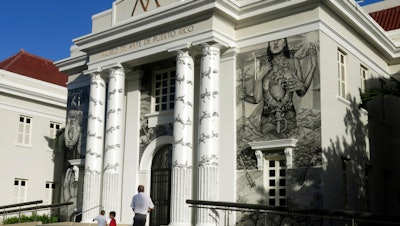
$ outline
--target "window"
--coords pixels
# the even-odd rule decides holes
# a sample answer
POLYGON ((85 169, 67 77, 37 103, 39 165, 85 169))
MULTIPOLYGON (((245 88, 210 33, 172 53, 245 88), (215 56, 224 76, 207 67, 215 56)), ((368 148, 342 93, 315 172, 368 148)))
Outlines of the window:
POLYGON ((45 189, 45 195, 44 204, 52 204, 52 200, 55 187, 56 186, 55 183, 51 182, 46 182, 45 189))
POLYGON ((31 136, 32 119, 30 117, 24 116, 20 116, 19 118, 19 122, 18 139, 18 143, 21 144, 30 144, 31 136))
POLYGON ((286 184, 286 161, 283 157, 279 159, 271 159, 266 161, 266 167, 267 185, 268 201, 268 205, 273 206, 287 206, 286 197, 286 193, 287 189, 286 184))
POLYGON ((27 180, 25 179, 21 179, 15 178, 14 181, 14 190, 13 199, 13 203, 19 203, 26 202, 27 183, 27 180))
POLYGON ((51 139, 55 139, 56 137, 57 131, 61 128, 61 124, 53 122, 50 122, 50 129, 49 138, 51 139))
POLYGON ((340 97, 345 98, 346 98, 346 54, 342 51, 339 48, 337 53, 338 69, 338 92, 340 97))
POLYGON ((170 68, 172 69, 167 69, 159 71, 156 72, 153 78, 153 89, 154 105, 153 111, 159 112, 174 109, 175 93, 175 68, 170 68))
POLYGON ((366 89, 366 83, 369 78, 369 72, 367 68, 365 66, 361 65, 360 68, 360 75, 361 83, 360 88, 363 93, 366 89))

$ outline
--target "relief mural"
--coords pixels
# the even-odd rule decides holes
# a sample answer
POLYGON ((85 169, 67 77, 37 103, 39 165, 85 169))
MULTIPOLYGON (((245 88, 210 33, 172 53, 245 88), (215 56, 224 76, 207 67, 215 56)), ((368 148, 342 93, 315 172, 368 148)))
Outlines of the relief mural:
MULTIPOLYGON (((319 40, 317 31, 269 41, 263 44, 247 48, 238 55, 237 62, 237 124, 237 143, 238 147, 237 164, 237 182, 238 194, 237 201, 241 203, 251 203, 268 205, 268 190, 265 186, 263 171, 257 169, 257 161, 254 150, 249 147, 250 142, 279 140, 292 138, 298 140, 297 144, 293 151, 293 169, 286 169, 286 205, 291 207, 310 208, 318 208, 322 206, 321 195, 319 189, 320 185, 321 147, 320 89, 319 58, 319 40)), ((239 215, 237 223, 248 225, 257 224, 259 218, 248 214, 239 215)), ((268 155, 277 155, 276 151, 272 152, 264 152, 264 157, 268 155)), ((283 149, 280 154, 284 156, 283 149)))

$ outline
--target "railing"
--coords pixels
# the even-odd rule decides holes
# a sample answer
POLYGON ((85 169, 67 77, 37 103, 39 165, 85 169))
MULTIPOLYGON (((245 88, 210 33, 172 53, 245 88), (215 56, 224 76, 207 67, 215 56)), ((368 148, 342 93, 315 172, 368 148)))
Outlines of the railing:
POLYGON ((95 206, 79 213, 74 216, 73 222, 75 223, 76 219, 77 216, 82 215, 82 214, 92 210, 96 208, 101 207, 102 210, 104 208, 103 205, 98 205, 96 206, 95 206))
POLYGON ((285 219, 301 219, 305 222, 304 220, 311 219, 349 222, 353 225, 357 225, 357 223, 366 223, 376 225, 400 225, 400 215, 375 214, 367 212, 346 211, 342 211, 318 209, 304 209, 285 207, 279 207, 263 205, 227 202, 216 202, 196 200, 186 200, 186 203, 190 204, 190 207, 199 208, 205 208, 213 210, 224 210, 224 225, 229 225, 229 215, 231 211, 250 212, 260 214, 264 214, 264 225, 268 225, 266 221, 268 215, 281 216, 282 220, 280 225, 285 225, 285 219))
MULTIPOLYGON (((38 201, 33 201, 20 203, 7 205, 1 206, 0 207, 3 211, 1 212, 0 213, 3 214, 3 219, 7 218, 6 217, 6 213, 7 213, 6 209, 15 207, 19 207, 31 205, 36 205, 37 207, 37 204, 43 203, 43 200, 36 200, 38 201)), ((19 215, 19 220, 20 218, 20 213, 19 215)))
POLYGON ((20 222, 21 217, 21 213, 26 212, 28 212, 34 210, 35 216, 35 221, 36 219, 38 210, 43 210, 50 209, 59 208, 73 204, 73 202, 60 203, 56 204, 44 205, 38 205, 37 204, 41 203, 44 201, 40 200, 38 201, 28 202, 3 206, 0 207, 2 209, 3 209, 0 213, 1 214, 3 214, 3 220, 6 219, 6 214, 18 213, 18 222, 20 222), (8 208, 18 207, 30 205, 36 204, 36 205, 36 206, 21 208, 5 210, 8 208))

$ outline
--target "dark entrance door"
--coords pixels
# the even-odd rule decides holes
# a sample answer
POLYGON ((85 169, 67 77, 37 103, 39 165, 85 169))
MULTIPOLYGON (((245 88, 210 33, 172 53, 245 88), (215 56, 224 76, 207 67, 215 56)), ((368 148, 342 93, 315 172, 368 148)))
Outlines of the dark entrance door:
POLYGON ((155 206, 154 211, 150 215, 150 226, 168 225, 170 221, 170 208, 171 186, 171 173, 172 151, 172 145, 169 144, 162 147, 157 151, 154 157, 152 162, 151 177, 151 197, 155 206))

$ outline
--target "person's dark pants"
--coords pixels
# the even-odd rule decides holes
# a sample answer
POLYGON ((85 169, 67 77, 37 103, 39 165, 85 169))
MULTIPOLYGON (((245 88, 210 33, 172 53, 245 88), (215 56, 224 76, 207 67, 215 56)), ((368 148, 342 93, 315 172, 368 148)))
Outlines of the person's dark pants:
POLYGON ((146 215, 140 214, 135 214, 134 219, 133 226, 144 226, 146 222, 146 215))

